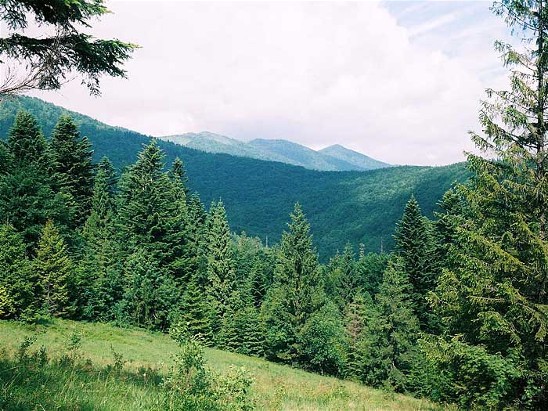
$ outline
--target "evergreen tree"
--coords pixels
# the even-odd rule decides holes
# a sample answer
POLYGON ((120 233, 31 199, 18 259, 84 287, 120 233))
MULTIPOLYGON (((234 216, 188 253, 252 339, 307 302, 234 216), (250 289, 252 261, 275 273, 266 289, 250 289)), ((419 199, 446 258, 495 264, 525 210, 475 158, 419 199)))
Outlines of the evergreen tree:
POLYGON ((183 289, 191 278, 192 272, 185 267, 186 260, 185 256, 188 248, 189 214, 187 199, 188 190, 186 186, 186 178, 182 161, 177 157, 173 163, 169 175, 171 187, 170 192, 170 202, 173 208, 168 228, 166 239, 171 245, 169 254, 167 256, 166 263, 170 268, 172 274, 183 289))
POLYGON ((362 367, 361 380, 369 385, 382 386, 399 391, 405 391, 411 384, 409 376, 417 359, 418 354, 416 346, 419 335, 419 323, 413 312, 413 305, 411 297, 412 287, 404 270, 404 264, 402 258, 394 257, 390 262, 384 274, 382 283, 376 298, 376 315, 371 316, 360 337, 364 340, 359 341, 362 367))
POLYGON ((352 300, 359 287, 360 280, 356 274, 355 266, 354 251, 351 245, 346 244, 343 254, 338 254, 331 259, 326 269, 327 273, 326 278, 326 290, 327 294, 331 300, 336 302, 339 310, 344 310, 347 302, 352 300))
POLYGON ((188 284, 183 295, 180 310, 180 319, 181 323, 184 327, 187 334, 206 346, 211 346, 213 343, 213 338, 211 326, 211 308, 203 290, 198 283, 196 278, 192 278, 188 284))
POLYGON ((154 139, 153 141, 140 152, 137 161, 122 176, 120 183, 119 223, 121 233, 128 243, 130 250, 138 247, 144 247, 153 253, 158 262, 164 263, 170 252, 170 242, 168 236, 175 205, 171 201, 172 188, 168 175, 163 172, 164 164, 164 156, 154 139))
POLYGON ((355 275, 358 282, 357 288, 368 293, 372 296, 377 295, 379 287, 390 256, 388 254, 366 253, 362 244, 360 247, 358 259, 355 264, 355 275))
POLYGON ((117 233, 116 220, 116 176, 111 163, 107 158, 103 158, 97 167, 97 173, 95 178, 91 212, 83 228, 83 236, 85 244, 82 260, 79 269, 79 285, 85 291, 80 296, 81 315, 88 319, 106 321, 114 319, 114 305, 121 300, 123 292, 122 267, 121 261, 123 261, 122 242, 117 233))
POLYGON ((92 163, 92 150, 90 142, 86 137, 82 138, 72 118, 67 115, 62 115, 56 125, 50 143, 51 157, 55 181, 60 191, 70 196, 74 210, 74 216, 73 227, 81 227, 87 218, 91 208, 91 199, 93 192, 94 167, 92 163))
POLYGON ((438 273, 436 249, 429 221, 422 215, 419 204, 412 196, 406 205, 402 219, 398 222, 394 237, 397 254, 401 257, 404 269, 413 288, 411 296, 414 304, 415 313, 418 317, 423 330, 430 331, 435 330, 436 318, 431 315, 429 306, 426 298, 428 293, 435 288, 438 273))
POLYGON ((213 324, 214 332, 216 333, 220 332, 221 323, 230 305, 229 301, 232 293, 235 289, 236 283, 232 241, 230 235, 230 230, 226 216, 226 211, 221 201, 211 206, 207 223, 207 284, 206 291, 212 298, 213 307, 215 312, 216 320, 213 324))
POLYGON ((303 328, 309 319, 326 301, 323 289, 324 285, 320 277, 317 255, 313 248, 309 225, 299 204, 295 204, 288 231, 283 233, 277 259, 274 277, 274 282, 268 291, 262 307, 262 316, 266 332, 265 341, 265 354, 271 359, 295 364, 302 363, 304 356, 300 339, 303 328))
POLYGON ((7 142, 9 150, 17 166, 33 164, 38 164, 45 165, 45 160, 47 144, 35 118, 30 113, 23 111, 19 111, 16 116, 14 123, 9 133, 7 142))
POLYGON ((46 143, 35 119, 30 114, 21 111, 17 115, 8 137, 8 156, 13 161, 11 169, 4 174, 0 173, 0 221, 7 222, 14 226, 16 230, 22 233, 29 253, 33 252, 34 247, 38 241, 43 225, 50 219, 56 222, 61 230, 66 227, 72 216, 66 206, 66 198, 61 194, 55 192, 49 170, 49 159, 46 149, 46 143))
POLYGON ((120 322, 157 330, 169 330, 170 319, 175 315, 181 299, 179 291, 174 281, 160 265, 154 255, 144 248, 137 248, 127 259, 124 264, 125 290, 124 296, 118 307, 118 318, 120 322))
POLYGON ((40 306, 42 312, 54 316, 67 316, 73 311, 70 305, 69 296, 73 273, 73 264, 69 256, 66 244, 52 221, 49 219, 43 229, 38 246, 36 257, 32 263, 32 268, 37 278, 37 288, 35 292, 36 304, 40 306))
MULTIPOLYGON (((548 368, 545 361, 548 356, 548 297, 547 288, 548 268, 547 216, 548 208, 548 158, 547 153, 548 107, 546 98, 548 87, 548 10, 545 0, 532 1, 503 1, 494 6, 495 13, 502 15, 513 30, 523 36, 524 43, 532 46, 517 50, 499 41, 496 46, 511 70, 509 91, 488 90, 488 100, 483 102, 480 117, 483 127, 484 135, 472 133, 472 138, 485 157, 469 154, 467 163, 474 174, 470 184, 456 188, 461 212, 448 214, 447 219, 455 229, 453 242, 449 248, 446 266, 433 299, 441 315, 447 319, 448 330, 436 346, 445 350, 444 354, 450 360, 438 362, 440 371, 450 375, 452 370, 447 364, 463 363, 462 358, 481 358, 485 367, 468 368, 458 374, 461 390, 455 389, 456 380, 447 384, 444 399, 451 401, 461 400, 464 406, 500 408, 512 406, 522 409, 548 409, 548 368)), ((438 349, 433 356, 443 357, 438 349)))
POLYGON ((369 323, 368 319, 372 316, 371 311, 374 310, 373 301, 368 293, 357 293, 351 301, 347 305, 345 311, 345 325, 348 342, 348 352, 346 368, 346 375, 352 378, 359 379, 361 378, 363 363, 362 340, 365 328, 369 323))
POLYGON ((0 317, 3 318, 21 318, 22 315, 32 315, 35 309, 33 291, 33 277, 26 254, 26 248, 22 238, 11 225, 0 225, 0 286, 3 291, 3 300, 0 317))

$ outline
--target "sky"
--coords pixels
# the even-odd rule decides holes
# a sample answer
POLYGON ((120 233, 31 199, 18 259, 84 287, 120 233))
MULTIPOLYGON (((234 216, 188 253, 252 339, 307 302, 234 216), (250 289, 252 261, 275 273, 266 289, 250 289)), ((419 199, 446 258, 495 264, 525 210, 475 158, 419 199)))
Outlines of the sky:
POLYGON ((128 80, 103 78, 101 98, 93 97, 75 80, 56 92, 37 92, 33 95, 107 123, 154 136, 209 131, 245 141, 257 138, 291 140, 316 150, 337 143, 391 164, 444 165, 464 160, 463 151, 473 148, 467 131, 480 131, 478 112, 486 88, 505 88, 507 75, 493 46, 494 40, 508 37, 504 22, 489 11, 490 1, 368 1, 354 2, 332 1, 255 2, 127 1, 106 1, 112 13, 93 23, 90 33, 101 38, 117 38, 141 45, 126 64, 128 80))

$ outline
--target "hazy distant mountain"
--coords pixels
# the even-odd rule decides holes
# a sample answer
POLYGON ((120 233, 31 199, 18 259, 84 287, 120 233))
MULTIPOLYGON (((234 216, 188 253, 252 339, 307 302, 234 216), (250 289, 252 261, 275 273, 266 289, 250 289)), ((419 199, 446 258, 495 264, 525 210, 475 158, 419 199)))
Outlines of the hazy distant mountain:
POLYGON ((337 144, 319 150, 319 152, 343 161, 356 167, 362 170, 369 170, 383 168, 391 166, 391 165, 377 160, 355 151, 349 149, 337 144))
POLYGON ((226 136, 208 132, 200 132, 159 137, 160 139, 198 150, 211 153, 220 153, 263 160, 280 162, 293 165, 301 166, 308 169, 323 171, 363 171, 381 168, 390 166, 388 164, 380 162, 362 154, 347 149, 341 146, 339 150, 333 150, 333 153, 321 151, 316 151, 302 145, 285 140, 276 140, 256 139, 246 143, 226 136))

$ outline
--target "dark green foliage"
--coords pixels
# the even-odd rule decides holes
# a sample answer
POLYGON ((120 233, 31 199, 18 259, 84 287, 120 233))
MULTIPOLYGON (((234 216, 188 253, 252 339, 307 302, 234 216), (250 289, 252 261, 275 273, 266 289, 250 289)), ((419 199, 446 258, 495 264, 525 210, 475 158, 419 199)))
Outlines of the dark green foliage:
POLYGON ((358 288, 368 293, 372 296, 376 295, 381 282, 382 282, 383 274, 387 266, 390 256, 389 254, 366 253, 363 244, 360 248, 358 260, 355 264, 355 274, 358 281, 358 288))
POLYGON ((180 293, 174 281, 159 264, 152 254, 144 249, 137 249, 127 259, 124 264, 125 292, 118 309, 118 320, 123 323, 132 324, 151 329, 167 330, 171 319, 180 302, 180 293))
POLYGON ((326 290, 327 294, 331 300, 336 302, 339 310, 343 310, 347 302, 352 300, 357 291, 361 288, 360 279, 355 268, 355 259, 353 247, 348 243, 344 250, 343 254, 338 254, 332 258, 326 268, 326 290))
POLYGON ((363 366, 364 354, 362 351, 364 348, 364 330, 369 324, 371 318, 376 317, 376 313, 373 301, 368 293, 357 293, 354 297, 352 301, 348 302, 344 314, 344 320, 345 328, 348 344, 348 352, 345 370, 345 375, 351 378, 360 380, 363 366))
MULTIPOLYGON (((422 206, 424 215, 431 216, 437 202, 454 181, 463 181, 469 176, 463 164, 441 167, 395 167, 368 172, 318 172, 284 164, 201 152, 159 140, 158 144, 166 154, 166 161, 169 165, 178 156, 184 161, 189 181, 188 190, 198 192, 203 202, 207 204, 222 198, 227 211, 232 230, 261 238, 264 243, 273 244, 278 243, 293 204, 298 201, 306 207, 315 241, 322 261, 326 261, 349 242, 355 245, 363 243, 369 252, 390 251, 393 247, 392 232, 412 192, 422 206)), ((82 135, 88 136, 93 145, 95 162, 108 155, 118 170, 135 162, 137 155, 150 140, 147 136, 123 129, 109 126, 77 113, 68 112, 78 126, 82 135)), ((18 109, 25 109, 38 118, 45 134, 50 135, 59 117, 68 111, 33 98, 22 97, 3 101, 0 105, 0 136, 6 136, 18 109)))
POLYGON ((35 258, 32 263, 33 274, 37 280, 34 296, 35 296, 35 304, 41 312, 47 315, 63 317, 71 314, 72 308, 69 299, 70 287, 73 286, 74 266, 69 256, 66 244, 52 221, 48 220, 42 231, 35 258))
POLYGON ((119 224, 124 238, 134 247, 146 247, 161 262, 165 262, 169 257, 170 248, 169 237, 172 217, 176 206, 172 201, 171 182, 167 174, 163 171, 164 165, 164 156, 154 139, 139 155, 138 161, 121 176, 120 185, 119 224))
POLYGON ((11 223, 18 231, 22 232, 29 251, 36 245, 42 228, 46 221, 51 219, 63 226, 67 224, 72 216, 66 206, 67 198, 63 195, 54 191, 54 185, 49 170, 49 158, 47 153, 45 140, 34 117, 22 111, 17 114, 14 124, 9 133, 6 156, 13 160, 13 167, 4 174, 0 174, 0 220, 11 223))
POLYGON ((215 334, 220 333, 220 323, 230 307, 230 301, 232 293, 236 286, 235 267, 233 255, 233 247, 230 234, 230 230, 226 216, 226 212, 222 203, 223 202, 213 203, 210 209, 207 221, 207 230, 206 239, 207 243, 206 262, 206 273, 207 277, 206 290, 211 299, 216 320, 212 323, 215 334))
POLYGON ((211 320, 212 312, 208 299, 204 298, 204 291, 200 286, 194 277, 187 285, 181 301, 179 318, 180 326, 184 328, 186 334, 202 344, 210 347, 213 343, 213 338, 211 326, 211 320))
POLYGON ((70 74, 79 73, 83 78, 81 83, 86 85, 92 94, 99 94, 99 78, 105 74, 116 77, 125 77, 125 72, 121 67, 121 63, 129 58, 130 54, 136 46, 116 40, 94 39, 91 35, 81 32, 82 27, 90 27, 90 21, 109 12, 101 0, 84 0, 76 2, 49 0, 36 1, 32 0, 5 0, 0 3, 0 14, 6 31, 0 41, 0 60, 7 65, 14 60, 18 62, 17 68, 20 72, 14 73, 7 71, 5 80, 0 89, 0 97, 33 89, 59 89, 70 74), (37 24, 39 35, 30 38, 25 31, 32 24, 37 24))
POLYGON ((71 117, 64 115, 59 120, 54 130, 50 143, 50 148, 53 174, 58 190, 68 195, 72 203, 74 219, 72 223, 76 227, 82 227, 90 212, 93 190, 94 168, 92 162, 92 151, 90 141, 85 137, 80 137, 77 127, 71 117))
POLYGON ((26 256, 26 247, 22 238, 11 225, 0 225, 0 288, 1 292, 0 301, 0 318, 19 318, 27 312, 32 312, 35 303, 33 292, 33 277, 29 262, 26 256))
POLYGON ((376 297, 376 313, 369 318, 359 338, 359 348, 361 368, 360 379, 369 385, 382 386, 399 391, 405 391, 411 384, 409 375, 418 355, 416 344, 419 336, 419 326, 418 321, 413 312, 413 305, 411 297, 412 288, 403 267, 403 261, 398 257, 393 257, 384 273, 383 279, 376 297))
MULTIPOLYGON (((466 399, 469 403, 499 408, 512 406, 522 409, 544 409, 548 407, 548 366, 548 313, 547 270, 548 252, 547 231, 548 190, 547 181, 548 160, 547 151, 548 113, 546 103, 548 76, 546 61, 548 54, 548 11, 545 1, 504 1, 494 6, 495 13, 503 16, 509 25, 526 29, 515 31, 529 47, 518 50, 509 45, 497 43, 506 65, 511 68, 509 91, 488 90, 488 100, 483 102, 480 117, 484 135, 471 133, 474 141, 485 157, 469 154, 468 164, 474 175, 469 184, 457 187, 452 195, 445 200, 444 226, 452 241, 446 248, 445 267, 432 300, 447 323, 447 330, 442 336, 444 345, 451 347, 457 339, 463 344, 455 346, 456 358, 439 358, 438 365, 446 371, 451 384, 462 384, 468 391, 466 399), (471 364, 456 374, 453 370, 455 361, 471 364)), ((449 391, 449 400, 457 401, 456 391, 449 391)))
POLYGON ((348 347, 344 326, 340 313, 336 305, 332 302, 328 302, 310 316, 307 320, 300 332, 299 341, 302 351, 301 356, 304 367, 317 371, 323 374, 340 375, 344 373, 346 364, 348 347))
POLYGON ((21 110, 17 112, 13 125, 9 131, 7 143, 11 154, 17 165, 40 164, 44 166, 46 151, 46 141, 35 118, 30 113, 21 110))
MULTIPOLYGON (((310 227, 299 204, 295 204, 288 231, 283 234, 278 254, 273 284, 267 293, 262 308, 262 316, 265 326, 265 353, 268 358, 289 363, 306 365, 309 358, 304 352, 301 339, 303 328, 308 321, 326 302, 323 283, 321 279, 317 256, 312 246, 312 239, 310 235, 310 227)), ((315 367, 320 368, 322 364, 316 363, 315 367)), ((327 345, 328 340, 321 340, 327 345)))
POLYGON ((428 331, 434 330, 436 326, 436 319, 432 314, 426 298, 428 293, 435 288, 438 274, 438 259, 431 224, 422 214, 418 203, 413 196, 406 205, 402 218, 397 225, 394 237, 396 252, 401 258, 403 269, 407 275, 412 286, 411 296, 414 306, 414 311, 420 321, 421 329, 428 331))

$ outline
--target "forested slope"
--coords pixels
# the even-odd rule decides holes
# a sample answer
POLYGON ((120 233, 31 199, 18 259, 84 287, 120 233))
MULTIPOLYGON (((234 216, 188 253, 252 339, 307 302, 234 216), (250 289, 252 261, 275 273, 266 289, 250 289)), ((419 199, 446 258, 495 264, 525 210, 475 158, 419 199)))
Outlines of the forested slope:
MULTIPOLYGON (((431 215, 442 195, 454 182, 464 180, 467 174, 462 164, 440 167, 395 167, 365 172, 319 172, 284 164, 198 151, 160 140, 159 145, 165 153, 169 165, 177 155, 184 161, 191 190, 197 191, 205 204, 222 199, 225 204, 232 230, 259 237, 265 242, 273 243, 278 241, 295 202, 300 202, 309 218, 316 245, 323 259, 342 249, 348 241, 355 245, 363 243, 370 252, 391 249, 394 225, 401 215, 406 201, 414 194, 426 215, 431 215)), ((150 137, 125 129, 109 126, 81 114, 70 112, 82 134, 88 137, 93 145, 95 161, 106 155, 120 169, 134 162, 138 153, 150 137)), ((5 138, 18 110, 25 109, 37 118, 46 137, 50 136, 60 114, 67 111, 62 108, 35 98, 22 97, 5 101, 0 106, 0 137, 5 138)))

